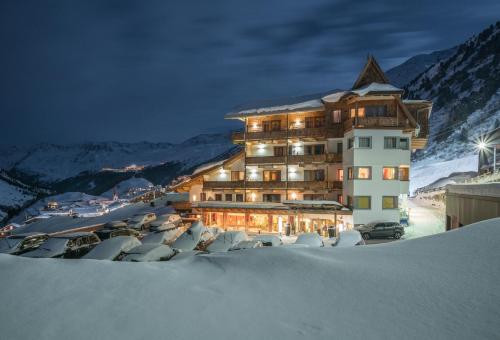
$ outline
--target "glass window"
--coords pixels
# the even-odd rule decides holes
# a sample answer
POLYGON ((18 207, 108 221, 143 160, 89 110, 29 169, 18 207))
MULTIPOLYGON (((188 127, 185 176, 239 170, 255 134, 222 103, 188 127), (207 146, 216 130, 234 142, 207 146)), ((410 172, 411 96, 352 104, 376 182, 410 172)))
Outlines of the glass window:
POLYGON ((207 199, 207 194, 205 192, 201 192, 203 193, 200 193, 200 201, 206 201, 207 199))
POLYGON ((325 179, 325 173, 323 169, 318 169, 316 170, 304 170, 304 181, 324 181, 325 179))
POLYGON ((349 167, 348 170, 348 179, 351 180, 353 179, 353 171, 352 167, 349 167))
POLYGON ((236 202, 243 202, 243 194, 236 194, 236 202))
POLYGON ((281 171, 277 170, 264 170, 263 173, 264 181, 280 181, 281 179, 281 171))
POLYGON ((231 201, 233 200, 232 197, 234 195, 230 194, 225 194, 225 201, 231 201))
POLYGON ((273 131, 277 131, 281 130, 281 121, 279 120, 275 120, 271 121, 271 130, 273 131))
POLYGON ((352 149, 354 145, 354 138, 349 138, 348 141, 348 149, 352 149))
POLYGON ((400 167, 399 168, 399 179, 402 181, 409 181, 409 167, 407 166, 402 166, 400 167))
POLYGON ((355 167, 355 179, 362 179, 366 180, 371 179, 371 167, 355 167))
POLYGON ((382 208, 385 209, 397 209, 398 207, 398 197, 396 196, 383 196, 382 201, 382 208))
POLYGON ((215 194, 215 201, 222 201, 222 194, 215 194))
POLYGON ((323 116, 318 116, 320 117, 315 117, 314 120, 314 125, 316 128, 325 126, 325 117, 323 116))
POLYGON ((407 138, 400 138, 399 143, 399 148, 404 150, 408 150, 409 148, 409 139, 407 138))
POLYGON ((335 110, 332 112, 333 118, 333 122, 336 123, 341 123, 341 110, 335 110))
POLYGON ((266 202, 281 202, 281 195, 279 194, 263 194, 263 201, 266 202))
POLYGON ((387 114, 387 106, 385 105, 371 105, 366 107, 366 116, 369 117, 375 117, 386 116, 387 114))
POLYGON ((318 155, 326 153, 325 152, 325 145, 323 144, 316 144, 318 145, 314 145, 314 154, 318 155))
POLYGON ((397 147, 397 137, 384 137, 384 148, 387 149, 396 149, 397 147))
POLYGON ((354 199, 354 209, 371 209, 371 197, 369 196, 355 196, 354 199))
POLYGON ((359 107, 358 110, 358 117, 365 117, 365 108, 363 107, 359 107))
POLYGON ((338 169, 337 172, 337 180, 339 181, 343 181, 344 175, 343 177, 344 172, 343 169, 338 169))
POLYGON ((398 168, 396 167, 383 167, 383 179, 386 180, 397 180, 398 178, 398 168))
POLYGON ((285 147, 283 146, 275 146, 274 149, 274 156, 284 156, 285 154, 285 147))
POLYGON ((350 111, 350 118, 355 118, 356 113, 356 109, 355 108, 351 108, 350 111))
POLYGON ((236 181, 243 180, 244 172, 242 171, 231 171, 231 181, 236 181))
POLYGON ((358 137, 358 142, 359 146, 357 147, 362 148, 371 148, 371 137, 358 137))

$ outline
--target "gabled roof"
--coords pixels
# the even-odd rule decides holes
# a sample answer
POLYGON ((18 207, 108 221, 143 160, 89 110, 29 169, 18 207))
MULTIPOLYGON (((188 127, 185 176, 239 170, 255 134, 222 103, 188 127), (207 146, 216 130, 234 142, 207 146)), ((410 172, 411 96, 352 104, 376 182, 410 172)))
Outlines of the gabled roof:
POLYGON ((355 90, 372 83, 389 84, 389 81, 385 74, 373 56, 369 55, 367 62, 364 67, 351 89, 355 90))

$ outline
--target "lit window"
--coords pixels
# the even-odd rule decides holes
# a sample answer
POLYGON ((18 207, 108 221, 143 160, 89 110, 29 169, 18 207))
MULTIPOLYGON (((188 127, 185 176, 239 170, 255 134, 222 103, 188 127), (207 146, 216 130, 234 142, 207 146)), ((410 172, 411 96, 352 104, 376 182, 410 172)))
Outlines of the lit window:
POLYGON ((365 108, 363 107, 359 107, 358 110, 358 117, 365 117, 365 108))
POLYGON ((335 110, 332 112, 333 116, 333 122, 336 123, 341 123, 341 110, 335 110))
POLYGON ((348 179, 351 180, 353 179, 353 171, 352 167, 349 167, 348 170, 348 179))
POLYGON ((385 209, 397 209, 398 207, 398 197, 396 196, 383 196, 382 201, 382 208, 385 209))
POLYGON ((355 108, 351 108, 350 111, 350 118, 355 118, 356 114, 356 110, 355 108))
POLYGON ((354 204, 353 208, 356 209, 371 209, 371 197, 369 196, 355 196, 354 199, 354 204))
POLYGON ((337 172, 337 177, 338 181, 343 181, 343 177, 345 176, 343 176, 344 172, 343 169, 338 169, 337 172))
POLYGON ((399 143, 399 148, 404 150, 408 150, 409 148, 409 139, 407 138, 400 138, 399 143))
POLYGON ((384 148, 387 149, 396 149, 397 147, 397 137, 384 137, 384 148))
POLYGON ((394 180, 398 179, 398 168, 396 167, 383 167, 383 179, 386 180, 394 180))
POLYGON ((355 179, 361 179, 366 180, 371 179, 371 167, 355 167, 355 179))
POLYGON ((399 169, 399 179, 402 181, 409 181, 409 167, 407 166, 401 166, 399 169))
POLYGON ((358 137, 358 147, 361 148, 371 148, 371 137, 358 137))

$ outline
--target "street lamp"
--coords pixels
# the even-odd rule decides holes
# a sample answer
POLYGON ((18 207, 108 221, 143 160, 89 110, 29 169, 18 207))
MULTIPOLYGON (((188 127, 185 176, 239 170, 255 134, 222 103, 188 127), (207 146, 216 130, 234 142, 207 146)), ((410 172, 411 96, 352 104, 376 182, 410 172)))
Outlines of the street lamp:
MULTIPOLYGON (((484 151, 483 150, 487 152, 489 151, 488 149, 490 145, 485 141, 483 140, 481 140, 477 142, 476 146, 480 151, 484 151)), ((496 172, 496 145, 494 144, 492 145, 493 157, 493 172, 496 172)))

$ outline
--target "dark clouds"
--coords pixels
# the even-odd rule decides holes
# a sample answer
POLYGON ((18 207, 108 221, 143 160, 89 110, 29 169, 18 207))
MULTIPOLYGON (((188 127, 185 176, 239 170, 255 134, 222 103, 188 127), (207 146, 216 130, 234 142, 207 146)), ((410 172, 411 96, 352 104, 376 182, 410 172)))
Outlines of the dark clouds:
POLYGON ((351 86, 368 53, 373 53, 385 69, 394 66, 415 54, 453 46, 495 21, 500 11, 499 1, 383 1, 283 1, 279 0, 257 1, 222 0, 218 1, 21 1, 7 0, 0 3, 0 64, 2 68, 0 83, 1 143, 61 142, 65 143, 85 140, 156 141, 178 141, 195 134, 227 127, 222 115, 236 105, 257 99, 297 95, 351 86))

